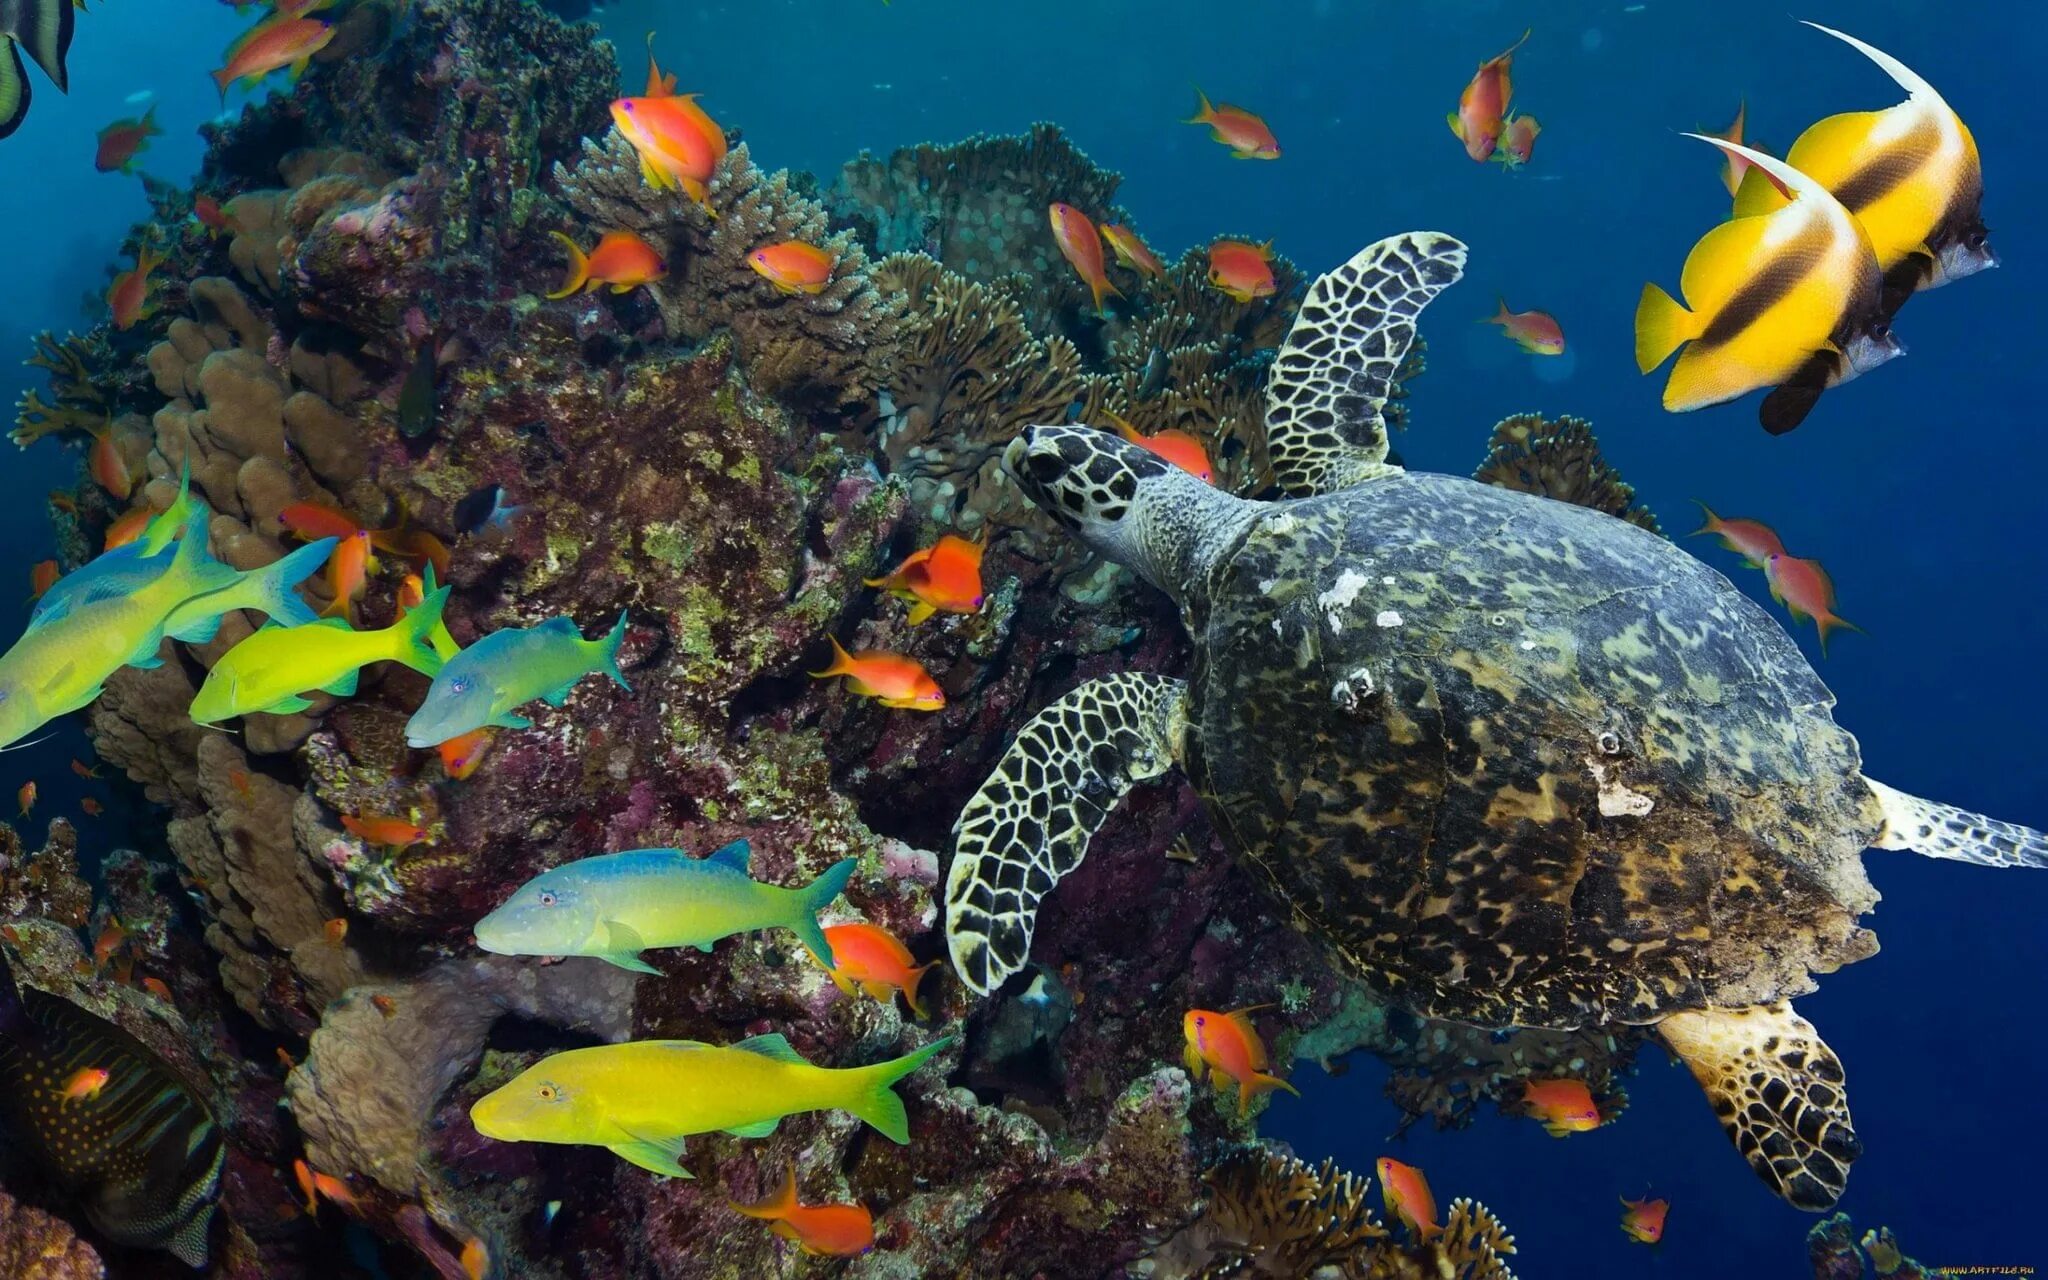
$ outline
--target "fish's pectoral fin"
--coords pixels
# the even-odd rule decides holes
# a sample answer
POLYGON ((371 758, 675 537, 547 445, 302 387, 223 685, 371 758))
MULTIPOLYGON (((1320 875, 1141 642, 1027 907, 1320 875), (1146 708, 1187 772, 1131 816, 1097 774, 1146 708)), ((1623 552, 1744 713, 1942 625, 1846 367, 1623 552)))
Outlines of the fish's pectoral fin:
POLYGON ((770 1119, 752 1124, 728 1128, 724 1132, 736 1137, 752 1139, 767 1138, 775 1132, 779 1124, 780 1117, 770 1119))
POLYGON ((490 719, 489 723, 495 726, 518 730, 524 730, 532 727, 533 722, 529 719, 508 712, 490 719))
POLYGON ((606 920, 605 924, 606 932, 606 952, 616 954, 636 953, 647 949, 648 944, 639 932, 627 924, 614 920, 606 920))
POLYGON ((304 711, 312 706, 311 700, 297 696, 288 696, 258 710, 272 714, 290 714, 304 711))
POLYGON ((660 1175, 688 1179, 695 1177, 679 1164, 679 1159, 684 1151, 684 1140, 680 1137, 669 1139, 650 1139, 628 1133, 634 1141, 608 1145, 607 1149, 635 1166, 660 1175))

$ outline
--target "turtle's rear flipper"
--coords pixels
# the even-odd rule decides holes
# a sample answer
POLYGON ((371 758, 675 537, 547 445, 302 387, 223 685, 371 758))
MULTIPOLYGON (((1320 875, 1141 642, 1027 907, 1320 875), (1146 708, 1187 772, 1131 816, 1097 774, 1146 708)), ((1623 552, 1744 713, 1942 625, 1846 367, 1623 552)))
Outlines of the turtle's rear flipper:
POLYGON ((1847 1109, 1842 1066, 1811 1025, 1795 1013, 1788 1001, 1770 1005, 1684 1012, 1671 1015, 1657 1025, 1662 1038, 1701 1084, 1735 1147, 1774 1191, 1794 1207, 1815 1212, 1832 1208, 1844 1190, 1850 1165, 1863 1152, 1847 1109))
POLYGON ((1052 703, 1027 723, 956 822, 954 855, 946 886, 947 936, 954 970, 970 989, 985 995, 1025 965, 1040 900, 1084 858, 1089 840, 1118 801, 1135 783, 1160 776, 1175 764, 1186 687, 1180 681, 1142 673, 1124 673, 1088 682, 1052 703))
POLYGON ((1986 866, 2048 868, 2048 835, 2032 829, 1912 796, 1866 778, 1866 782, 1881 803, 1886 824, 1872 847, 1890 850, 1907 850, 1927 856, 1986 866))

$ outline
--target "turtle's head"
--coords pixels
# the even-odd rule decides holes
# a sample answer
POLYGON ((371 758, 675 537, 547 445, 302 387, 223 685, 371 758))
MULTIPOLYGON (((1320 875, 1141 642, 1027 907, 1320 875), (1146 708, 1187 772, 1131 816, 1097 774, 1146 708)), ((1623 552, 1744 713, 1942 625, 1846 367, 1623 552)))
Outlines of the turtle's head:
POLYGON ((1187 590, 1203 581, 1212 561, 1253 518, 1256 505, 1234 497, 1148 451, 1104 431, 1077 425, 1025 426, 1004 452, 1004 469, 1039 507, 1101 554, 1136 571, 1183 604, 1187 590))

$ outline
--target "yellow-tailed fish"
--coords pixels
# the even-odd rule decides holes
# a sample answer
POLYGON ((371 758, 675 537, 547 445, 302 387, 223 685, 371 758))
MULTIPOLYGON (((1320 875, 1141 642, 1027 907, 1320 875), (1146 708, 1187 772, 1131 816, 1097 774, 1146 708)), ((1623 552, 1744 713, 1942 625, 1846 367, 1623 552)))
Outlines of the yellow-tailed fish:
POLYGON ((355 631, 342 618, 323 619, 295 627, 266 627, 233 646, 213 667, 190 706, 190 718, 202 725, 253 713, 287 714, 307 709, 311 704, 305 694, 316 690, 343 698, 355 694, 361 668, 376 661, 396 661, 432 677, 443 663, 430 644, 431 633, 440 620, 449 589, 441 588, 391 626, 377 631, 355 631))
POLYGON ((586 641, 572 618, 558 616, 531 628, 504 628, 483 637, 443 665, 423 703, 406 725, 409 746, 426 748, 487 725, 519 729, 531 727, 532 721, 514 714, 515 709, 539 697, 555 708, 564 705, 576 684, 585 676, 601 671, 630 692, 617 661, 629 618, 623 610, 608 636, 586 641))
POLYGON ((817 915, 840 896, 855 866, 855 859, 840 860, 806 887, 788 889, 755 881, 749 874, 750 843, 741 838, 700 859, 675 848, 640 849, 579 859, 549 870, 529 881, 475 926, 476 941, 483 950, 508 955, 592 956, 637 973, 661 973, 639 956, 644 949, 689 946, 708 953, 715 942, 735 934, 777 927, 788 928, 829 966, 834 951, 817 923, 817 915))
MULTIPOLYGON (((1648 374, 1684 344, 1661 398, 1667 411, 1684 412, 1731 400, 1759 388, 1810 389, 1807 405, 1823 390, 1870 369, 1902 352, 1881 312, 1880 275, 1869 237, 1848 210, 1823 186, 1787 163, 1718 138, 1687 134, 1743 158, 1797 197, 1776 212, 1731 220, 1706 233, 1688 255, 1680 281, 1685 307, 1653 283, 1644 286, 1636 317, 1636 353, 1639 369, 1648 374)), ((1764 425, 1775 433, 1789 428, 1777 414, 1765 412, 1764 425)))
POLYGON ((472 1105, 471 1120, 480 1135, 499 1140, 601 1146, 640 1168, 671 1177, 692 1177, 679 1163, 688 1136, 719 1131, 746 1138, 769 1137, 784 1116, 819 1110, 846 1110, 900 1145, 909 1142, 908 1116, 902 1100, 891 1088, 952 1042, 949 1035, 900 1058, 866 1067, 838 1069, 820 1067, 803 1060, 780 1034, 768 1034, 723 1047, 692 1041, 645 1041, 570 1050, 547 1057, 472 1105))

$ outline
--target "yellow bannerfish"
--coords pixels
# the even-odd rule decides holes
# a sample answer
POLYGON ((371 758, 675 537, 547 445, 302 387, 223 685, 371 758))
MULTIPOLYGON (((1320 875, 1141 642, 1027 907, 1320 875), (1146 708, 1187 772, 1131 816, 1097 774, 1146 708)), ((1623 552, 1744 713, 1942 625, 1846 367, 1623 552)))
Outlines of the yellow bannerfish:
POLYGON ((767 1137, 786 1115, 826 1109, 847 1110, 900 1145, 909 1142, 908 1115, 893 1086, 952 1042, 949 1035, 900 1058, 862 1068, 838 1069, 818 1067, 800 1058, 782 1035, 768 1033, 725 1048, 694 1041, 642 1041, 564 1051, 545 1058, 473 1105, 470 1118, 480 1135, 499 1140, 602 1146, 638 1167, 670 1177, 693 1177, 678 1163, 688 1136, 720 1131, 747 1138, 767 1137))
POLYGON ((1636 315, 1636 358, 1641 371, 1648 374, 1684 344, 1661 399, 1668 412, 1686 412, 1735 399, 1753 390, 1797 384, 1804 405, 1764 414, 1764 425, 1775 434, 1792 428, 1821 390, 1858 375, 1902 352, 1881 312, 1881 278, 1870 238, 1849 211, 1821 184, 1782 161, 1722 139, 1687 134, 1746 160, 1797 197, 1775 212, 1731 220, 1706 233, 1687 256, 1681 279, 1684 307, 1655 284, 1645 284, 1636 315))

